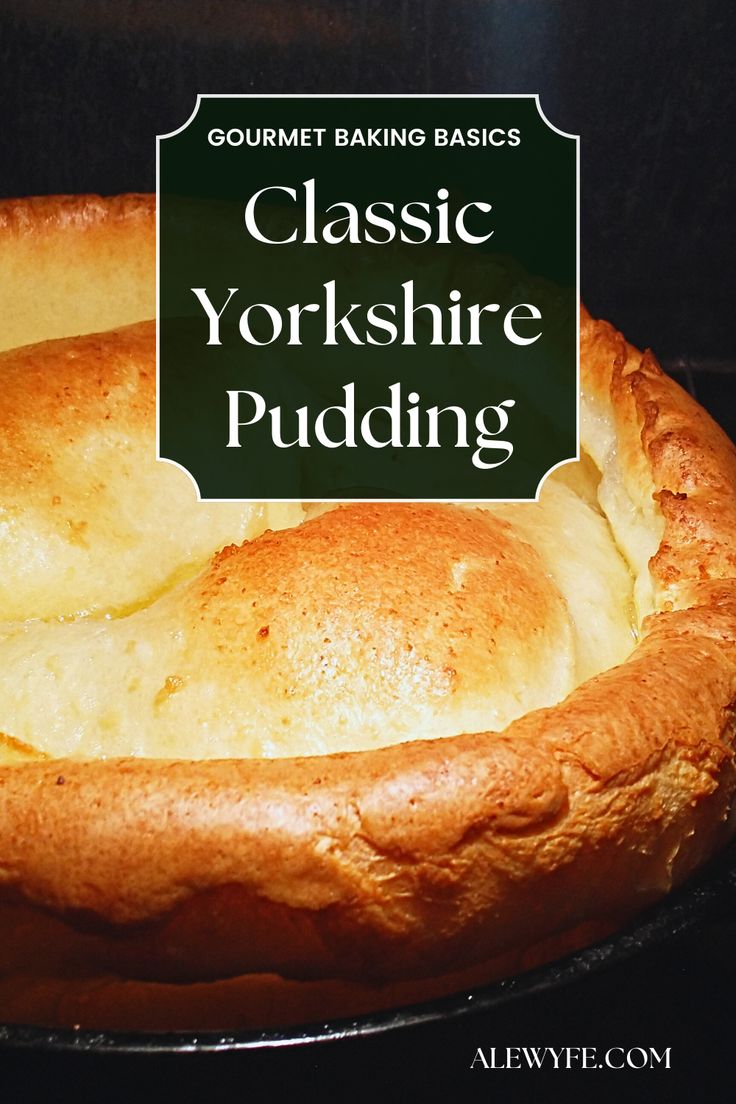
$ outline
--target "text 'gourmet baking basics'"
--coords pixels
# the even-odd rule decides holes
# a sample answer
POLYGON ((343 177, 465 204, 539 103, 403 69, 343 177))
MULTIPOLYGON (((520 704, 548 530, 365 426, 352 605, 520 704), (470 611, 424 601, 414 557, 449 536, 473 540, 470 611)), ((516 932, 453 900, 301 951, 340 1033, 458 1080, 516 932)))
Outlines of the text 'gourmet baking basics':
POLYGON ((159 454, 187 468, 205 498, 333 499, 358 498, 533 499, 546 472, 576 454, 577 154, 575 142, 548 127, 533 98, 204 98, 187 126, 161 143, 159 155, 159 454))

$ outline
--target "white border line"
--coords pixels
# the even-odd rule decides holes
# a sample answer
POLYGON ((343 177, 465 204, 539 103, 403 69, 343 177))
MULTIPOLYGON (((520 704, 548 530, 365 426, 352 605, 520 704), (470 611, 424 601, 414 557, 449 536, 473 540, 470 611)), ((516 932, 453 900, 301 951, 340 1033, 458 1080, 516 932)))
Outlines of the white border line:
POLYGON ((244 498, 212 498, 202 499, 199 486, 191 472, 177 461, 160 455, 160 268, 160 143, 181 134, 197 117, 203 99, 262 100, 296 99, 301 100, 387 100, 518 99, 534 100, 539 117, 549 129, 564 138, 575 142, 576 170, 576 342, 576 454, 557 463, 542 476, 537 486, 534 499, 481 499, 477 498, 453 499, 457 503, 493 502, 506 503, 538 502, 544 481, 557 469, 580 459, 580 209, 581 205, 580 182, 580 136, 562 131, 552 124, 542 109, 539 93, 359 93, 353 94, 331 93, 198 93, 192 112, 183 124, 175 130, 156 136, 156 460, 174 466, 188 476, 196 491, 198 501, 230 503, 240 502, 253 504, 263 501, 278 503, 406 502, 443 502, 448 500, 435 498, 389 498, 385 499, 373 498, 276 498, 267 500, 244 498))

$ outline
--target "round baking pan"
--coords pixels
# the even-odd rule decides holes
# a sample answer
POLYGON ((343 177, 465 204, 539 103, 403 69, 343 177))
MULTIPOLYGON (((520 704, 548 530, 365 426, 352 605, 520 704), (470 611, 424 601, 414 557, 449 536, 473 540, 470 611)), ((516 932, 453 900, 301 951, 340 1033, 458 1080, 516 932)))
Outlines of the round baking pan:
POLYGON ((634 923, 605 940, 536 969, 499 982, 442 999, 349 1019, 258 1031, 221 1032, 141 1033, 62 1029, 28 1025, 0 1025, 0 1046, 18 1048, 73 1052, 146 1053, 152 1054, 252 1050, 302 1046, 341 1039, 363 1037, 483 1013, 542 991, 556 989, 623 962, 633 956, 732 915, 736 901, 736 840, 689 883, 643 914, 634 923))

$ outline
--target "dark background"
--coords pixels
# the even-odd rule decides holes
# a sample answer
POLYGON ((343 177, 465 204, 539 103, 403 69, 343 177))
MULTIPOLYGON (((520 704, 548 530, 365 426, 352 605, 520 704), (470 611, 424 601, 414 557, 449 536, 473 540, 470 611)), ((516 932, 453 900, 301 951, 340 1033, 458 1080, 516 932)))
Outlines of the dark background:
POLYGON ((190 116, 196 92, 539 92, 545 114, 558 128, 582 135, 582 290, 590 310, 613 320, 637 345, 650 345, 663 358, 686 354, 721 358, 733 353, 734 252, 734 136, 736 132, 736 83, 733 79, 736 16, 729 0, 473 0, 302 2, 298 0, 179 0, 146 4, 133 0, 99 4, 90 0, 5 0, 0 7, 0 86, 3 108, 1 194, 96 191, 155 190, 155 135, 176 129, 190 116))
MULTIPOLYGON (((539 92, 544 112, 558 128, 582 135, 581 285, 583 298, 594 314, 610 318, 639 346, 651 346, 732 434, 736 436, 734 206, 736 119, 734 5, 726 0, 487 0, 302 3, 292 0, 173 0, 167 3, 5 0, 0 9, 0 92, 4 111, 0 140, 0 193, 9 196, 55 192, 154 190, 156 134, 178 128, 190 114, 196 92, 539 92)), ((320 1047, 254 1054, 121 1058, 5 1051, 0 1057, 2 1099, 136 1100, 160 1093, 195 1100, 288 1098, 332 1088, 348 1099, 397 1099, 400 1085, 410 1099, 562 1099, 723 1100, 732 1097, 736 982, 736 922, 726 901, 720 918, 602 973, 480 1016, 320 1047), (674 1067, 669 1075, 641 1072, 560 1074, 496 1073, 467 1070, 477 1045, 615 1045, 672 1046, 674 1067)))

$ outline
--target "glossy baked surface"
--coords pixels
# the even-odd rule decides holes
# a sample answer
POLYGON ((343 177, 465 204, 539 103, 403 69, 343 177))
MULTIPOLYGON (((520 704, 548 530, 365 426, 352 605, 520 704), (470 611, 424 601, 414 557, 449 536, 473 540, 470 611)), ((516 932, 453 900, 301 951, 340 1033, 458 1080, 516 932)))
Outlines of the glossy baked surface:
MULTIPOLYGON (((112 542, 94 568, 96 549, 67 548, 72 583, 100 589, 94 599, 72 589, 63 610, 12 613, 0 634, 0 722, 9 761, 0 770, 0 841, 5 933, 30 932, 39 944, 50 916, 60 957, 48 969, 187 981, 237 975, 344 980, 366 986, 430 978, 445 990, 452 971, 512 971, 541 944, 547 957, 620 921, 682 880, 729 835, 734 787, 732 703, 736 700, 736 462, 732 446, 698 406, 610 327, 583 316, 581 330, 583 466, 549 481, 539 506, 351 506, 327 512, 280 532, 257 536, 242 526, 269 524, 265 516, 224 518, 197 537, 196 503, 181 502, 168 529, 152 489, 126 543, 104 523, 96 545, 112 542), (174 567, 154 550, 131 572, 111 568, 134 549, 177 543, 146 535, 149 525, 191 540, 174 567), (107 599, 119 574, 134 580, 137 596, 107 599)), ((38 443, 57 432, 58 416, 36 423, 20 411, 12 424, 41 451, 33 495, 8 461, 5 479, 24 533, 22 560, 59 535, 52 462, 38 443)), ((91 350, 113 375, 142 364, 145 329, 7 355, 6 364, 40 364, 60 353, 86 365, 91 350)), ((89 468, 72 461, 64 494, 85 505, 92 528, 105 495, 84 496, 84 482, 106 455, 95 414, 107 411, 105 386, 83 386, 77 430, 93 434, 89 468)), ((7 934, 5 970, 30 968, 34 946, 7 934)), ((146 444, 146 416, 132 416, 124 438, 146 444)), ((64 593, 52 577, 65 558, 49 554, 45 596, 64 593)), ((18 555, 11 532, 3 556, 18 555)))

